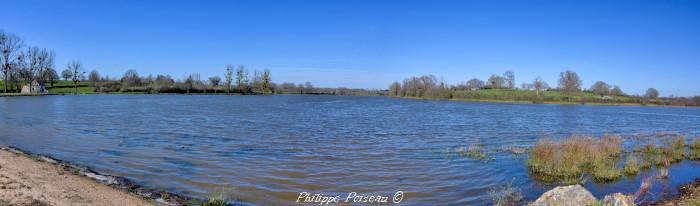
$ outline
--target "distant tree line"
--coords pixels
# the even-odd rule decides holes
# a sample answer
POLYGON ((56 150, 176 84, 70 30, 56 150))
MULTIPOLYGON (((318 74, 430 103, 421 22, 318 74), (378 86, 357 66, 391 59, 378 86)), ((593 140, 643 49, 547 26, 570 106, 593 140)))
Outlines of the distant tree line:
POLYGON ((282 93, 295 94, 359 95, 382 95, 385 91, 377 90, 354 89, 346 88, 316 88, 309 82, 298 84, 287 82, 277 84, 272 81, 272 75, 269 69, 249 71, 244 65, 235 66, 227 65, 224 71, 223 78, 219 76, 214 76, 204 79, 197 73, 190 74, 181 79, 176 79, 164 74, 143 76, 133 69, 128 70, 120 77, 113 78, 101 75, 99 71, 95 70, 88 72, 83 63, 77 60, 71 61, 59 75, 54 65, 55 53, 49 50, 37 47, 25 47, 22 39, 16 35, 0 30, 0 77, 2 77, 2 93, 19 93, 23 85, 30 84, 35 81, 40 84, 45 84, 50 88, 54 87, 54 83, 62 79, 66 82, 70 82, 74 92, 78 94, 78 88, 86 86, 80 82, 85 82, 97 92, 105 93, 116 92, 157 93, 189 93, 264 94, 282 93))
POLYGON ((552 87, 539 76, 530 82, 522 83, 520 88, 516 87, 514 71, 507 71, 502 75, 493 74, 485 81, 476 78, 470 79, 465 82, 454 85, 447 84, 433 75, 427 75, 406 78, 401 82, 393 82, 387 91, 390 96, 437 99, 452 99, 499 100, 543 102, 557 102, 562 101, 586 103, 622 103, 671 105, 694 106, 700 106, 700 97, 675 97, 661 98, 659 92, 654 88, 649 88, 644 95, 633 95, 625 94, 619 86, 609 84, 603 81, 597 81, 588 89, 584 89, 582 81, 576 72, 569 70, 559 73, 559 79, 556 87, 552 87))
POLYGON ((125 72, 120 78, 111 78, 108 76, 101 76, 97 70, 93 70, 89 73, 88 78, 90 86, 94 87, 96 92, 101 92, 105 93, 114 92, 158 93, 217 93, 260 94, 270 94, 275 93, 276 86, 272 81, 271 73, 269 69, 265 69, 261 72, 257 70, 253 71, 252 76, 247 69, 242 65, 235 68, 231 64, 225 68, 224 79, 218 76, 213 76, 203 79, 199 73, 190 74, 179 80, 165 74, 141 76, 136 70, 130 69, 125 72))
MULTIPOLYGON (((0 75, 3 81, 2 93, 19 93, 23 85, 29 84, 34 81, 39 82, 49 82, 52 84, 59 78, 54 68, 55 53, 47 49, 33 46, 25 46, 22 39, 14 34, 5 32, 0 29, 0 75)), ((35 88, 30 86, 30 92, 35 88)))
MULTIPOLYGON (((223 79, 219 76, 213 76, 203 79, 199 73, 190 74, 179 80, 175 79, 168 75, 152 75, 142 76, 135 70, 131 69, 126 71, 121 78, 111 78, 107 76, 101 76, 97 70, 92 70, 88 75, 88 79, 89 85, 95 88, 95 92, 105 93, 118 92, 145 93, 211 93, 215 94, 219 93, 224 94, 314 94, 337 95, 379 95, 382 91, 376 91, 360 89, 336 88, 319 88, 315 87, 309 82, 302 84, 298 84, 287 82, 279 84, 272 81, 272 75, 270 69, 265 69, 261 71, 255 70, 251 73, 244 65, 235 66, 231 65, 227 65, 224 71, 223 79)), ((67 76, 63 78, 67 80, 71 77, 67 76)))

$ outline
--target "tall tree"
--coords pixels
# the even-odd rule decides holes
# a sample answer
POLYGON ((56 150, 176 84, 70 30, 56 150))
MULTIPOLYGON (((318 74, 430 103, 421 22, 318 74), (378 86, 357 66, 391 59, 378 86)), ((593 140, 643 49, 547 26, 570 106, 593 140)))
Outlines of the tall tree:
POLYGON ((226 68, 225 79, 226 89, 226 93, 229 93, 231 89, 231 86, 233 78, 234 66, 232 65, 227 65, 226 68))
POLYGON ((248 79, 247 75, 248 77, 247 71, 243 65, 239 65, 236 72, 236 84, 238 92, 242 93, 246 93, 244 92, 247 91, 248 79))
POLYGON ((217 76, 213 76, 209 78, 209 81, 213 88, 215 93, 216 94, 219 84, 221 80, 221 78, 217 76))
POLYGON ((306 93, 308 94, 313 93, 314 88, 312 84, 311 83, 307 81, 302 88, 304 88, 304 92, 302 93, 306 93))
POLYGON ((0 29, 0 64, 2 72, 4 79, 4 93, 8 93, 8 87, 10 78, 12 71, 12 66, 15 65, 22 46, 22 40, 17 36, 13 34, 6 33, 0 29))
POLYGON ((610 94, 614 96, 620 96, 624 94, 620 87, 617 85, 615 85, 611 90, 610 94))
POLYGON ((496 89, 502 88, 504 85, 504 78, 500 76, 494 74, 490 76, 488 80, 491 87, 491 88, 496 89))
POLYGON ((590 90, 599 95, 603 96, 609 94, 610 94, 610 85, 602 81, 597 81, 591 86, 590 90))
POLYGON ((100 81, 100 75, 98 71, 96 70, 92 70, 88 75, 88 79, 93 87, 100 81))
POLYGON ((49 68, 45 70, 43 75, 42 75, 44 79, 50 83, 51 87, 53 87, 56 80, 57 80, 60 78, 56 71, 52 68, 49 68))
POLYGON ((559 88, 566 94, 572 94, 572 93, 581 91, 581 88, 582 82, 577 73, 573 71, 569 70, 560 73, 559 84, 559 88))
POLYGON ((506 86, 509 89, 515 89, 515 75, 513 71, 509 70, 504 73, 504 78, 506 86))
POLYGON ((272 84, 272 79, 271 75, 270 70, 266 68, 263 72, 262 75, 262 85, 263 93, 266 93, 271 92, 272 84))
MULTIPOLYGON (((46 81, 49 77, 50 76, 44 75, 49 70, 53 70, 54 66, 55 57, 55 53, 53 51, 49 51, 45 49, 42 49, 39 54, 39 69, 38 73, 39 73, 38 78, 42 83, 46 81)), ((58 78, 54 78, 54 80, 56 79, 58 78)))
POLYGON ((73 73, 72 72, 70 69, 66 69, 62 71, 61 75, 64 80, 67 81, 72 78, 73 73))
POLYGON ((121 77, 122 86, 121 90, 126 92, 128 88, 133 87, 140 86, 142 81, 137 71, 133 69, 128 69, 124 74, 122 78, 121 77))
POLYGON ((540 96, 542 91, 543 93, 549 87, 547 83, 539 77, 538 77, 534 79, 532 85, 535 91, 536 91, 536 95, 539 96, 540 96))
POLYGON ((475 78, 471 79, 466 82, 466 88, 470 90, 474 90, 479 89, 483 87, 484 87, 484 82, 482 80, 475 78))
POLYGON ((390 95, 395 96, 400 96, 401 89, 401 84, 398 82, 394 82, 390 85, 389 89, 390 91, 390 95))
POLYGON ((36 72, 38 66, 37 62, 37 58, 39 49, 36 47, 30 47, 24 52, 20 52, 17 58, 16 65, 18 66, 17 68, 23 80, 29 84, 29 93, 33 93, 33 88, 32 84, 35 77, 34 72, 36 72))
POLYGON ((74 60, 67 65, 67 69, 71 72, 71 80, 72 80, 74 84, 75 94, 79 93, 78 92, 77 87, 78 83, 84 79, 85 71, 81 62, 76 60, 74 60))
POLYGON ((659 97, 659 91, 654 88, 650 88, 646 90, 645 96, 646 98, 655 99, 659 97))

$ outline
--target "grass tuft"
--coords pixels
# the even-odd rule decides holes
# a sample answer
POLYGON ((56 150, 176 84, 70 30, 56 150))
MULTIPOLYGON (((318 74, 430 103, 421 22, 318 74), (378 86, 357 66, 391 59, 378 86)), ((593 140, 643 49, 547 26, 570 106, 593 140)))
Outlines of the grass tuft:
POLYGON ((612 157, 597 156, 595 160, 593 161, 591 174, 594 181, 599 182, 610 182, 619 179, 622 175, 622 170, 617 167, 615 161, 612 157))
POLYGON ((692 144, 690 144, 689 149, 688 159, 693 160, 700 160, 700 136, 699 136, 695 138, 692 144))
POLYGON ((639 165, 638 161, 635 157, 631 156, 628 156, 623 171, 624 169, 624 173, 629 176, 637 175, 639 173, 640 169, 641 166, 639 165))
POLYGON ((622 138, 618 136, 607 135, 602 138, 597 139, 589 137, 575 135, 559 142, 547 139, 542 139, 535 143, 531 151, 527 163, 529 170, 537 175, 540 179, 547 180, 558 180, 573 183, 578 182, 568 180, 579 180, 584 174, 591 174, 594 180, 603 182, 612 181, 622 176, 622 170, 616 166, 616 159, 622 152, 622 138))
POLYGON ((524 197, 519 189, 513 186, 513 181, 499 187, 496 187, 489 189, 488 194, 492 201, 492 205, 497 206, 513 206, 517 205, 522 201, 524 197))

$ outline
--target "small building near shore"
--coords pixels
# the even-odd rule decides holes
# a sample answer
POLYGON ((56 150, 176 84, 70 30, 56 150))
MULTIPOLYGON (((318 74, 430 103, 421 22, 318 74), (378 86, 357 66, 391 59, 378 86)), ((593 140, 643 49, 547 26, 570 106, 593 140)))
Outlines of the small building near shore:
POLYGON ((48 91, 43 84, 38 82, 35 80, 31 82, 31 84, 24 85, 21 90, 21 93, 24 94, 41 94, 48 93, 48 91))

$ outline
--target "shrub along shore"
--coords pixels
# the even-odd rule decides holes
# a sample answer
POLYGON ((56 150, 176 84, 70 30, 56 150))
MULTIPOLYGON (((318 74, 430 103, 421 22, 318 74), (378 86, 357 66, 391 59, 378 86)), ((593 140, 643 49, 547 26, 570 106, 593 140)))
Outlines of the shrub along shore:
POLYGON ((661 97, 659 91, 653 88, 648 88, 644 95, 627 94, 617 85, 611 85, 602 81, 598 81, 591 85, 589 89, 584 89, 582 81, 575 71, 565 71, 560 73, 557 87, 551 87, 541 78, 535 78, 531 83, 527 82, 523 83, 521 87, 515 87, 515 73, 507 70, 504 75, 491 75, 486 82, 476 78, 474 78, 462 83, 451 85, 433 75, 427 75, 406 78, 403 82, 394 82, 389 86, 387 95, 399 97, 421 99, 438 99, 468 101, 475 101, 533 103, 578 104, 630 105, 694 106, 700 106, 700 96, 690 97, 661 97))

